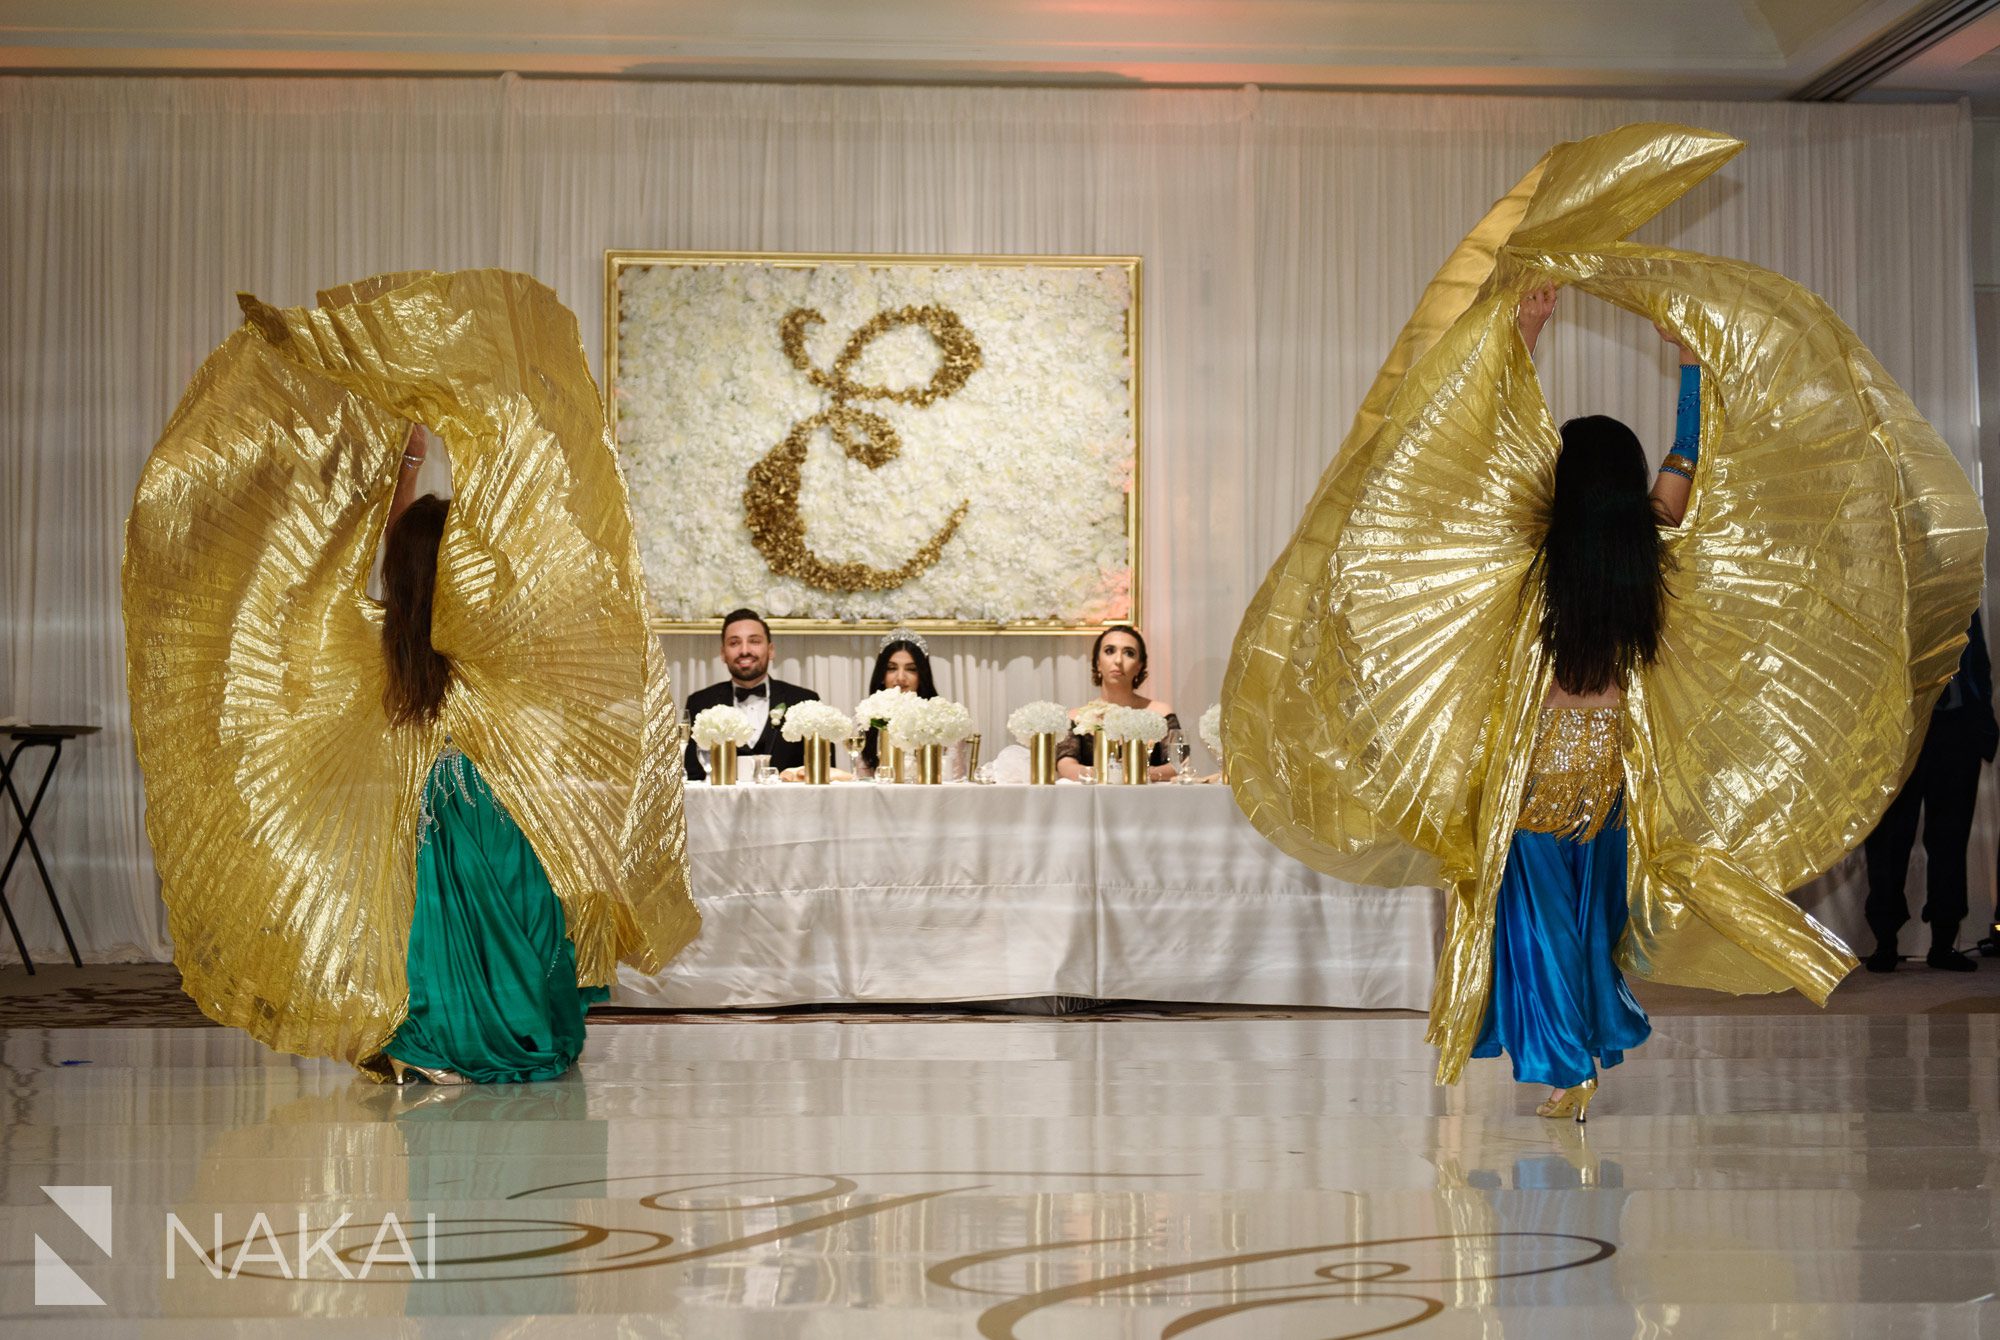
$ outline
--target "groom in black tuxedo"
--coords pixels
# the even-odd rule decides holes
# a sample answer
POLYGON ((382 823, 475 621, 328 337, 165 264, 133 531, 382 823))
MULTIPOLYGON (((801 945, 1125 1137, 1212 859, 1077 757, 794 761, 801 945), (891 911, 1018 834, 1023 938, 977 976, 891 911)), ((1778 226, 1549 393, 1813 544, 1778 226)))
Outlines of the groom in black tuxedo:
MULTIPOLYGON (((738 751, 745 755, 768 755, 773 768, 780 770, 804 766, 804 743, 783 740, 780 730, 785 710, 797 703, 819 698, 812 690, 771 678, 768 673, 773 646, 768 625, 754 609, 736 609, 724 618, 721 653, 731 678, 691 694, 685 704, 686 717, 690 725, 700 712, 713 706, 734 705, 745 713, 758 736, 753 744, 738 751)), ((704 780, 707 774, 697 746, 690 740, 686 753, 686 776, 691 780, 704 780)))

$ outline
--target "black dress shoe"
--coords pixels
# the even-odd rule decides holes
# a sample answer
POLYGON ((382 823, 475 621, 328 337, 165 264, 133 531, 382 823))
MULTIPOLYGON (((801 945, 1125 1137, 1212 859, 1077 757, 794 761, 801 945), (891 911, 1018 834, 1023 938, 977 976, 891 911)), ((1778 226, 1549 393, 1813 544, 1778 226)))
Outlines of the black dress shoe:
POLYGON ((1887 973, 1895 971, 1900 960, 1896 950, 1892 949, 1878 950, 1862 961, 1868 971, 1875 973, 1887 973))
POLYGON ((1971 958, 1953 948, 1934 948, 1927 955, 1925 960, 1928 966, 1934 969, 1953 972, 1975 972, 1979 965, 1971 958))

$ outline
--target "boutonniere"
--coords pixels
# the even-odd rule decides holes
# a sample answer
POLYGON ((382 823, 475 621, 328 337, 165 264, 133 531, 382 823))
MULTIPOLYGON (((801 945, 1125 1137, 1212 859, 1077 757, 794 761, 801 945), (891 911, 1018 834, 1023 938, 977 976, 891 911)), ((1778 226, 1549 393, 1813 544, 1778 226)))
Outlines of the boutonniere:
POLYGON ((788 704, 779 703, 772 706, 769 713, 769 721, 773 726, 782 724, 787 710, 788 704))

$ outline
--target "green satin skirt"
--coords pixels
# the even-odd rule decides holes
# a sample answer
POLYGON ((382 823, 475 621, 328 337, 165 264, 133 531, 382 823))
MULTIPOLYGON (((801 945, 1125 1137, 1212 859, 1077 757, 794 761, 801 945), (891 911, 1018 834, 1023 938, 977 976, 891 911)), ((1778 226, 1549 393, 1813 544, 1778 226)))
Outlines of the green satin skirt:
POLYGON ((417 868, 417 891, 408 950, 409 1014, 384 1051, 407 1065, 450 1070, 476 1082, 517 1082, 554 1078, 570 1068, 584 1046, 587 1005, 609 998, 607 988, 578 988, 574 949, 567 937, 563 910, 533 849, 469 760, 454 750, 438 758, 427 779, 417 868))

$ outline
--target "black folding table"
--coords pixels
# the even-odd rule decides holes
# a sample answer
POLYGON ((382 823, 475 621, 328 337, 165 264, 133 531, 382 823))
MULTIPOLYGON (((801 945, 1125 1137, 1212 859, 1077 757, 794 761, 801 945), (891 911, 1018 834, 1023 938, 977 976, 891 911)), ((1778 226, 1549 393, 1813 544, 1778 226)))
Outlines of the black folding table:
POLYGON ((32 825, 48 791, 65 742, 100 730, 93 726, 37 724, 0 725, 0 735, 15 742, 0 764, 0 784, 21 826, 0 873, 0 908, 29 975, 36 970, 4 891, 24 849, 29 853, 76 967, 82 967, 82 961, 42 853, 34 837, 32 825), (31 801, 24 805, 14 780, 17 762, 24 751, 35 746, 46 746, 51 752, 31 801))

